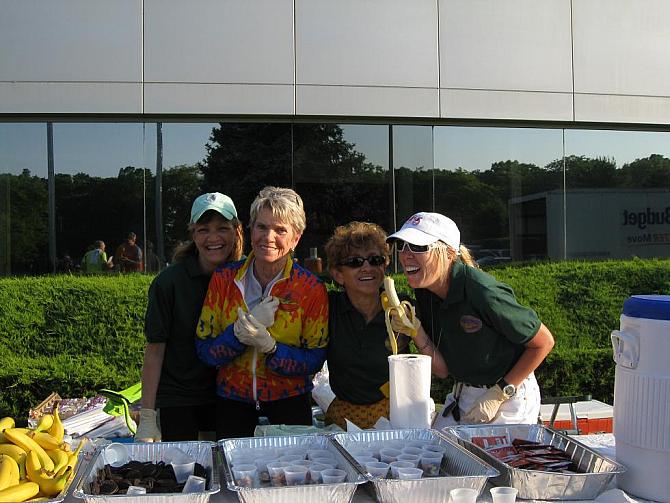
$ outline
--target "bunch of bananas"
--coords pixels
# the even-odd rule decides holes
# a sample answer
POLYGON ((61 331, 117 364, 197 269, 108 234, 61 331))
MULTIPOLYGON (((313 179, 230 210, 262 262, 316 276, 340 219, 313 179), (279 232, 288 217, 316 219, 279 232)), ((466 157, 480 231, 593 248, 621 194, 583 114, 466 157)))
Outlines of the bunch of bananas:
POLYGON ((58 407, 56 403, 53 414, 44 414, 34 429, 16 428, 14 419, 10 417, 0 418, 0 502, 40 501, 50 499, 60 494, 74 474, 79 453, 85 442, 83 438, 75 451, 70 451, 70 445, 63 441, 64 429, 58 413, 58 407))

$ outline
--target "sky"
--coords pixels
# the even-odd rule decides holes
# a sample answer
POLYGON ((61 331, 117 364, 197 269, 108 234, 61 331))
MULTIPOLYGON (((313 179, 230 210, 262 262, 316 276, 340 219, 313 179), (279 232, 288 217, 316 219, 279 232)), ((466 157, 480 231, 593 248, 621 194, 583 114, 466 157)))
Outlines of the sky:
MULTIPOLYGON (((394 167, 419 167, 445 169, 487 170, 495 161, 516 160, 542 166, 561 157, 563 150, 563 131, 559 129, 504 128, 440 126, 434 128, 434 140, 429 126, 394 126, 394 167)), ((155 169, 156 126, 152 123, 55 123, 54 128, 54 163, 56 172, 73 174, 81 171, 96 176, 116 176, 121 167, 143 165, 155 169)), ((565 130, 565 154, 614 158, 619 167, 625 163, 656 153, 670 157, 670 133, 590 130, 565 130)), ((0 172, 17 174, 26 169, 41 176, 46 175, 46 123, 1 123, 0 128, 0 172)), ((163 167, 199 163, 206 155, 205 145, 215 123, 164 123, 163 128, 163 167)), ((388 125, 342 125, 345 138, 372 163, 388 168, 388 125)))

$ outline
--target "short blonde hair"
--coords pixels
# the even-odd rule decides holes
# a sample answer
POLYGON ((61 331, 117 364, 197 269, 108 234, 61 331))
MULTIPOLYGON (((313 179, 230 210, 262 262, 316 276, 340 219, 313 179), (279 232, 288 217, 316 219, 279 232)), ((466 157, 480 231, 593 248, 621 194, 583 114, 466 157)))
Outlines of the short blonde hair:
POLYGON ((289 188, 284 188, 269 186, 265 186, 259 193, 251 205, 250 212, 250 227, 254 225, 259 213, 264 209, 270 210, 273 215, 282 221, 289 223, 297 234, 302 234, 306 227, 306 219, 303 202, 299 195, 293 190, 289 188))
POLYGON ((379 226, 373 223, 354 221, 342 226, 338 226, 326 244, 325 249, 329 268, 337 267, 342 261, 350 256, 353 249, 378 248, 380 253, 387 259, 388 265, 390 254, 390 247, 386 241, 387 235, 385 231, 379 226))

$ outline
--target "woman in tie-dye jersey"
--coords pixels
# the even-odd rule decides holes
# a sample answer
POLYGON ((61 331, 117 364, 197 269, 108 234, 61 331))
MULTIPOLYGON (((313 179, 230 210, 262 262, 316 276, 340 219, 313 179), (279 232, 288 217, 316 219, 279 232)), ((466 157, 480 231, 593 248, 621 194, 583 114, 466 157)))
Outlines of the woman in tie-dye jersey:
POLYGON ((217 438, 252 436, 259 417, 266 416, 272 424, 311 424, 310 392, 312 388, 311 376, 320 369, 325 359, 328 339, 328 300, 325 287, 317 277, 292 260, 291 254, 307 225, 301 197, 289 188, 264 187, 252 204, 250 212, 251 253, 246 260, 230 264, 217 269, 212 277, 198 324, 196 343, 198 355, 207 364, 219 367, 217 377, 217 438))

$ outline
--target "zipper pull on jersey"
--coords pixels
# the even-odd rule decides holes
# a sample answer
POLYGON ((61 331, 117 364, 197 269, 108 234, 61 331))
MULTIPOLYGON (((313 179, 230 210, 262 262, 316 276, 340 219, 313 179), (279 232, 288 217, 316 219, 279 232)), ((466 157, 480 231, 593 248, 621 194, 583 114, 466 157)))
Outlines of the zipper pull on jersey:
POLYGON ((256 402, 256 406, 255 404, 256 411, 260 411, 260 403, 257 399, 256 402))

